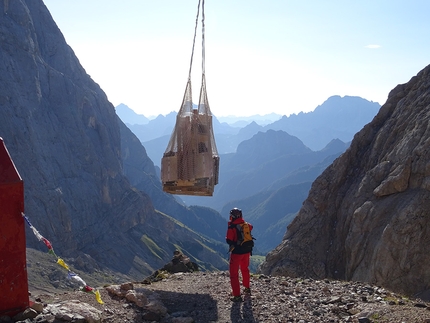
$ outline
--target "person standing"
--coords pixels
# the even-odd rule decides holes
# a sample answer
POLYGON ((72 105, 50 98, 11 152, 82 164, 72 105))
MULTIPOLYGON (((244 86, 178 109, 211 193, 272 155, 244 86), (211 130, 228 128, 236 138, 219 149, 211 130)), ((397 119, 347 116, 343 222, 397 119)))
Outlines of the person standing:
MULTIPOLYGON (((250 257, 252 250, 252 246, 245 245, 241 244, 241 239, 238 225, 244 224, 245 222, 242 216, 242 211, 237 208, 233 208, 230 212, 230 220, 228 223, 228 227, 226 237, 226 241, 229 246, 230 257, 229 262, 229 268, 230 280, 232 291, 232 296, 231 300, 234 302, 239 302, 243 301, 241 295, 239 277, 239 270, 241 271, 242 277, 242 282, 245 294, 251 294, 250 283, 250 273, 249 269, 250 257)), ((249 230, 252 230, 252 225, 248 223, 249 230)))

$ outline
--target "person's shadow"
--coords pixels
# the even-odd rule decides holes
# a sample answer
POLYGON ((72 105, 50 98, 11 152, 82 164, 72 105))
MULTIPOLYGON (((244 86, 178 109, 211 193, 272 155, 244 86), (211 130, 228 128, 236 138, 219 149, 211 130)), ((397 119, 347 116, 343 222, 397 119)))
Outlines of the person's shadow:
POLYGON ((254 317, 252 307, 251 299, 249 296, 245 296, 243 304, 242 302, 233 303, 231 309, 230 317, 232 323, 255 323, 257 322, 254 317))

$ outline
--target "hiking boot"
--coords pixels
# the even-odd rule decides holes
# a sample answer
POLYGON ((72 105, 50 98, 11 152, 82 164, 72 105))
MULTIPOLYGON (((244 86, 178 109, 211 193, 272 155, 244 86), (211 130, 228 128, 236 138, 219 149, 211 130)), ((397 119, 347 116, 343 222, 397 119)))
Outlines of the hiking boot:
POLYGON ((233 296, 231 299, 231 301, 236 302, 241 302, 243 301, 241 296, 233 296))
POLYGON ((250 295, 251 293, 251 289, 249 288, 245 288, 244 291, 244 293, 250 295))

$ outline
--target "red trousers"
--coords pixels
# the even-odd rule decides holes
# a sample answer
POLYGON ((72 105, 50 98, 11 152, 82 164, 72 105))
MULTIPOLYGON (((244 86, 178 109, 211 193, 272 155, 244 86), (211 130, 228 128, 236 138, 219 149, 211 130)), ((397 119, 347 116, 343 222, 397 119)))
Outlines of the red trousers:
POLYGON ((250 276, 249 267, 250 257, 250 253, 242 254, 235 254, 231 253, 230 256, 229 268, 230 278, 231 287, 232 287, 233 296, 241 296, 240 290, 239 273, 239 268, 242 275, 242 283, 245 288, 250 288, 250 276))

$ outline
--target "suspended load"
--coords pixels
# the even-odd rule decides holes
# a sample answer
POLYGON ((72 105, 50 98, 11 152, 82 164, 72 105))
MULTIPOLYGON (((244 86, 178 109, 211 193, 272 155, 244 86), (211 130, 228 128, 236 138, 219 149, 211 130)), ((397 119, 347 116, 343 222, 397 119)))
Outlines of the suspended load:
POLYGON ((173 194, 186 195, 209 196, 213 196, 214 186, 218 184, 219 164, 219 157, 215 141, 212 123, 212 115, 207 98, 205 74, 204 63, 205 65, 204 48, 204 0, 202 6, 202 77, 198 107, 192 101, 191 71, 200 4, 198 8, 189 75, 181 107, 176 118, 176 123, 161 162, 161 177, 164 191, 173 194))

